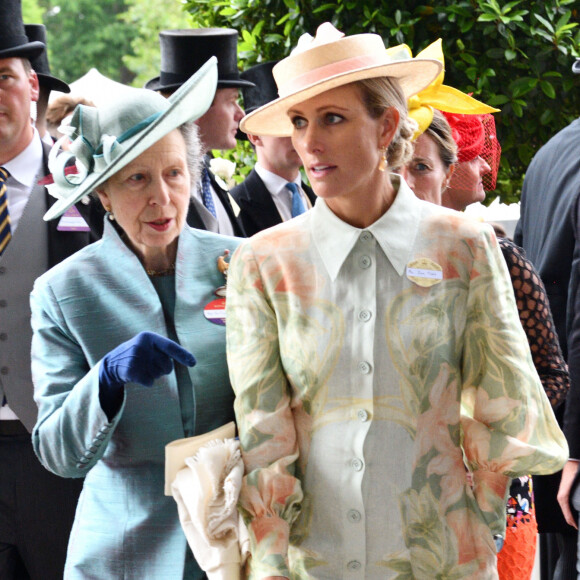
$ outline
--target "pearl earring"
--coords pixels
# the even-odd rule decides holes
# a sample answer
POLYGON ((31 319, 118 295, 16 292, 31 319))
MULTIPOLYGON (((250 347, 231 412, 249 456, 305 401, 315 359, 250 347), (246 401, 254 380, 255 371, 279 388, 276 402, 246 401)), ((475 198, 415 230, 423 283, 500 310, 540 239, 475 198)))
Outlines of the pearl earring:
POLYGON ((379 171, 383 172, 387 169, 388 165, 387 156, 387 149, 386 147, 382 147, 380 148, 381 154, 381 158, 379 162, 378 169, 379 171))

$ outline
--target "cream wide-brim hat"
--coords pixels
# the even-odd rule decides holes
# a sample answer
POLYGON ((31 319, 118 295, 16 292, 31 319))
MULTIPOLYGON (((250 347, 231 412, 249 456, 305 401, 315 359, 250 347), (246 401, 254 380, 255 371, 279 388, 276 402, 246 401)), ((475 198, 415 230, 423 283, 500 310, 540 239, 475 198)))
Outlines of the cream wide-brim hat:
POLYGON ((54 182, 46 186, 50 194, 58 199, 42 217, 46 221, 57 218, 83 197, 89 194, 128 164, 172 131, 185 123, 196 120, 204 114, 212 104, 218 81, 217 58, 211 57, 194 75, 167 99, 154 91, 134 88, 129 89, 112 104, 102 109, 79 104, 73 113, 70 123, 71 143, 67 151, 61 151, 58 140, 51 150, 48 163, 54 182))
POLYGON ((437 60, 413 58, 404 50, 387 52, 381 37, 376 34, 363 34, 346 36, 327 22, 318 27, 315 39, 308 35, 303 35, 294 51, 274 67, 272 72, 278 88, 279 98, 254 111, 241 120, 240 129, 248 134, 275 136, 291 136, 294 127, 286 113, 291 107, 331 89, 364 79, 380 77, 391 77, 397 79, 406 99, 426 88, 442 71, 442 63, 437 60))

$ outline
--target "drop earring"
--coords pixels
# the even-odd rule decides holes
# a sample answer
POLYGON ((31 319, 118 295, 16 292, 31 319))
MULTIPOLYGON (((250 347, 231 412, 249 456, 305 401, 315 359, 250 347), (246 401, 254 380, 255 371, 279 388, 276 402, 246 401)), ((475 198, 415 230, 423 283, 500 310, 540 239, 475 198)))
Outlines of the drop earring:
POLYGON ((111 221, 115 221, 115 217, 113 213, 112 212, 112 208, 110 207, 105 207, 105 211, 109 214, 107 218, 111 221))
POLYGON ((383 172, 387 169, 388 165, 387 156, 387 149, 386 147, 382 147, 380 148, 381 154, 381 158, 378 165, 378 170, 382 172, 383 172))

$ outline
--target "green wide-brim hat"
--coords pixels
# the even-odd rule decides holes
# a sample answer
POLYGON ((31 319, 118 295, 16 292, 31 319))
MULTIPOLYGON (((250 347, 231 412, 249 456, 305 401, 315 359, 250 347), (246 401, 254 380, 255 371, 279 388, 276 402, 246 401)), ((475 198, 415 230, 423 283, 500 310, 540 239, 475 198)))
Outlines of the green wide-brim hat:
POLYGON ((145 89, 129 89, 114 103, 103 109, 82 105, 77 106, 71 119, 71 143, 67 151, 62 151, 58 141, 49 154, 49 167, 54 183, 47 185, 48 192, 58 199, 44 215, 45 222, 57 218, 82 198, 90 193, 169 133, 187 122, 196 120, 204 114, 212 104, 217 85, 217 59, 212 57, 174 93, 167 99, 155 92, 145 89))

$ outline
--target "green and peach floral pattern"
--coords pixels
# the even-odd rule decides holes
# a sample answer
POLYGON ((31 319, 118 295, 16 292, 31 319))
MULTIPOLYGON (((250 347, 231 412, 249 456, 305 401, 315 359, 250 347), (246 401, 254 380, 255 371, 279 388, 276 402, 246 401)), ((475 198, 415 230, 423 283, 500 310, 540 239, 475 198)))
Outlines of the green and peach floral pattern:
MULTIPOLYGON (((377 566, 384 568, 384 577, 400 580, 496 578, 493 533, 500 533, 505 525, 504 499, 509 479, 523 474, 555 472, 567 458, 567 447, 537 376, 520 325, 505 264, 489 229, 454 215, 434 211, 421 217, 420 235, 413 242, 413 258, 429 258, 443 267, 443 282, 426 289, 405 279, 397 280, 396 291, 386 296, 385 317, 377 324, 394 371, 388 381, 390 388, 373 396, 373 421, 393 422, 407 434, 410 450, 398 494, 398 505, 392 505, 393 517, 399 518, 404 549, 385 554, 377 566), (469 484, 465 471, 471 471, 473 484, 469 484)), ((315 255, 308 218, 260 234, 242 244, 232 258, 228 278, 227 319, 228 357, 231 378, 236 394, 236 415, 247 470, 240 505, 249 527, 252 544, 251 578, 280 575, 295 579, 317 578, 316 568, 325 569, 325 555, 302 545, 308 535, 317 500, 303 484, 316 434, 330 424, 349 420, 358 401, 335 394, 330 385, 349 331, 345 306, 329 299, 331 280, 315 255)))

